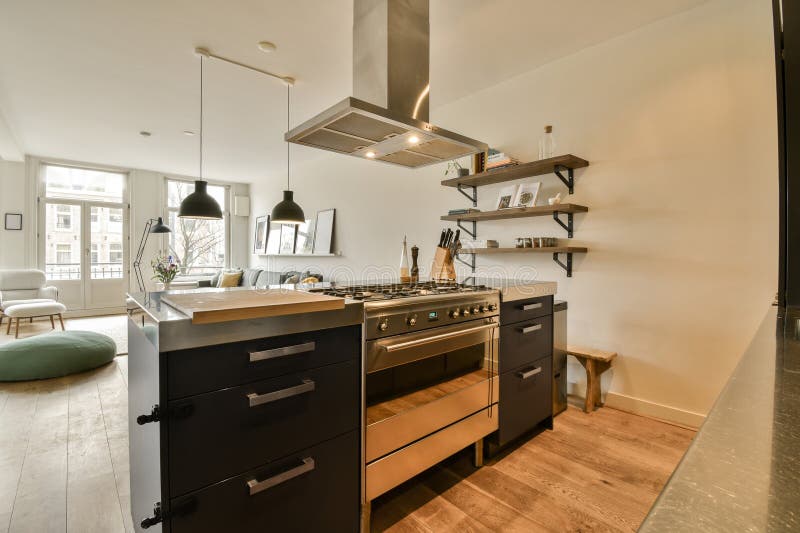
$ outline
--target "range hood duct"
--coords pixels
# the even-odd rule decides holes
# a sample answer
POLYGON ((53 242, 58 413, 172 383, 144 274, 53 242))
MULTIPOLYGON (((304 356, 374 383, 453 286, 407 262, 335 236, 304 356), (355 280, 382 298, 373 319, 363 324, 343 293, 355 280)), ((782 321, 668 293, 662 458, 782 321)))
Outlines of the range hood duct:
POLYGON ((429 124, 429 0, 354 0, 353 49, 353 96, 345 99, 285 134, 285 141, 413 168, 434 164, 488 150, 488 146, 484 143, 429 124))

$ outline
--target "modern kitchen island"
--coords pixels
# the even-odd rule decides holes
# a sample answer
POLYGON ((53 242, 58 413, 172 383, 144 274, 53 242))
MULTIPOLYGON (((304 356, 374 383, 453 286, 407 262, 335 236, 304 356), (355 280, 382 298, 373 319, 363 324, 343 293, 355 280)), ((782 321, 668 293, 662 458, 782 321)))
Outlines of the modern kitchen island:
MULTIPOLYGON (((493 452, 541 425, 552 428, 553 302, 556 283, 471 279, 459 292, 430 290, 370 299, 348 286, 342 309, 209 324, 194 323, 191 317, 161 300, 177 292, 129 295, 129 408, 132 515, 137 530, 181 532, 233 530, 256 531, 267 525, 280 531, 358 531, 360 512, 362 532, 368 529, 370 500, 474 442, 477 465, 482 461, 484 436, 493 452), (411 412, 406 398, 425 399, 411 412), (374 349, 386 352, 373 361, 374 349)), ((342 288, 323 284, 291 288, 319 292, 342 288)), ((204 290, 186 292, 203 299, 204 290)))

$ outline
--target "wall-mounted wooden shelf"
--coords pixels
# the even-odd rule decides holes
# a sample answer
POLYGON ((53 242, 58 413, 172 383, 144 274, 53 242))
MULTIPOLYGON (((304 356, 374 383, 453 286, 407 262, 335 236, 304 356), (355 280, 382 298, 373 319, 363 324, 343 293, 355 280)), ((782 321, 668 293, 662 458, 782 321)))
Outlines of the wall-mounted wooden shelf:
POLYGON ((484 221, 542 216, 546 216, 556 213, 569 213, 588 212, 588 207, 570 203, 547 206, 538 206, 527 208, 511 208, 499 210, 478 212, 474 213, 442 216, 440 220, 449 221, 484 221))
POLYGON ((467 249, 465 248, 459 249, 458 254, 467 254, 471 255, 482 254, 493 254, 510 253, 514 254, 525 253, 552 253, 554 261, 566 271, 567 277, 572 277, 572 257, 574 253, 586 253, 589 249, 584 247, 560 246, 555 247, 525 248, 483 248, 467 249), (566 254, 566 262, 562 262, 559 258, 559 254, 566 254))
POLYGON ((259 256, 264 257, 282 257, 286 258, 293 257, 338 257, 342 256, 342 252, 336 253, 303 253, 281 254, 258 254, 259 256))
POLYGON ((441 181, 442 185, 452 187, 475 187, 500 183, 523 178, 555 173, 568 187, 571 195, 574 185, 573 169, 587 167, 589 162, 571 154, 567 154, 542 160, 517 165, 494 170, 490 170, 475 174, 441 181), (568 171, 568 177, 564 177, 562 171, 568 171))
POLYGON ((495 254, 510 253, 514 254, 519 253, 586 253, 589 249, 585 247, 557 246, 559 247, 519 248, 460 248, 458 254, 495 254))

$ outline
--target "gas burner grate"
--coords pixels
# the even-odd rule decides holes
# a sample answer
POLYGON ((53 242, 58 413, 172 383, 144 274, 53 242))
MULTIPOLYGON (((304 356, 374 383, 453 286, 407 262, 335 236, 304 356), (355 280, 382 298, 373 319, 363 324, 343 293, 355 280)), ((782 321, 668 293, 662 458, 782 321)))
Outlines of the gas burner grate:
POLYGON ((313 289, 312 292, 320 292, 326 295, 365 301, 374 301, 457 293, 467 293, 488 290, 485 285, 466 285, 453 283, 421 282, 413 284, 372 284, 348 286, 344 285, 340 287, 335 285, 325 289, 313 289))

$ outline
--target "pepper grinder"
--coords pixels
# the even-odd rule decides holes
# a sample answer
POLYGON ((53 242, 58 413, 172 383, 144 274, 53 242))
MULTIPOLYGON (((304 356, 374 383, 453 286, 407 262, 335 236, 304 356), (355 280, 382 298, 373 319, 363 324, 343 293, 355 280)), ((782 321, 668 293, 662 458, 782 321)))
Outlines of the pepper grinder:
POLYGON ((419 281, 419 277, 418 256, 419 248, 415 245, 411 247, 412 265, 410 272, 410 278, 412 283, 416 283, 419 281))

